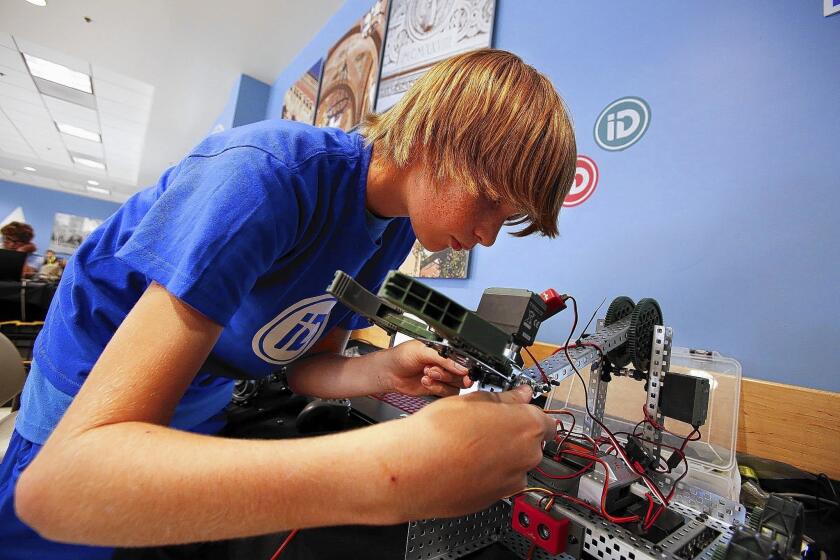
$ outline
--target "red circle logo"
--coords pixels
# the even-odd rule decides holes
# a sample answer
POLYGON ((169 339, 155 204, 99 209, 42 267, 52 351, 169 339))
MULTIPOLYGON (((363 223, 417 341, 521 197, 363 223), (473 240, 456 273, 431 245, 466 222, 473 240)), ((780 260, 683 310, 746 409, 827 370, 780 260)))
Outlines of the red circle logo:
POLYGON ((576 172, 573 186, 563 202, 563 207, 572 207, 580 205, 588 199, 594 192, 598 183, 599 175, 599 171, 595 161, 586 156, 578 155, 576 165, 576 172))

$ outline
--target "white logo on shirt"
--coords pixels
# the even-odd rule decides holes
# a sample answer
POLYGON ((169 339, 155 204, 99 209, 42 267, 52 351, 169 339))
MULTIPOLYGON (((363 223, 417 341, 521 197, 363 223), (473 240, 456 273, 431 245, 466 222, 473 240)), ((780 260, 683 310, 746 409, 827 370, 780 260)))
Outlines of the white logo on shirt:
POLYGON ((258 357, 269 363, 282 365, 290 363, 301 356, 313 346, 325 329, 330 314, 337 301, 331 296, 324 294, 319 296, 308 298, 290 306, 261 328, 255 335, 252 341, 252 349, 258 357))

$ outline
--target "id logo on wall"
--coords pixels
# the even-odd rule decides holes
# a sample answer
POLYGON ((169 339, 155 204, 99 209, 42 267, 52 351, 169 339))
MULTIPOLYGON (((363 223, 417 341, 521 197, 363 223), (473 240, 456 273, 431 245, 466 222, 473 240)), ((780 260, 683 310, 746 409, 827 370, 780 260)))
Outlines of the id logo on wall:
POLYGON ((651 113, 649 106, 644 100, 638 97, 625 97, 612 102, 602 111, 595 123, 594 136, 598 145, 602 148, 609 151, 618 151, 626 149, 640 140, 647 130, 650 123, 651 113))
POLYGON ((591 197, 597 187, 599 176, 599 171, 595 161, 586 156, 578 155, 576 166, 576 172, 574 182, 570 191, 563 202, 563 207, 573 207, 581 204, 591 197))

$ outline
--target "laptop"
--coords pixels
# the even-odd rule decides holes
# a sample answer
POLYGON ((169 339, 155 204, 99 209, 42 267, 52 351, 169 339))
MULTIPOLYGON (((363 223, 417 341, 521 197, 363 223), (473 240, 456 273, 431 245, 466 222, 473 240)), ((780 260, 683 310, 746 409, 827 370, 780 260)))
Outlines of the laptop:
MULTIPOLYGON (((371 423, 377 423, 406 417, 418 411, 439 398, 432 396, 409 396, 398 393, 384 393, 370 396, 350 398, 351 406, 355 413, 363 419, 371 423)), ((378 350, 380 348, 355 340, 351 342, 359 355, 378 350)), ((411 338, 398 332, 392 337, 391 346, 410 340, 411 338)), ((460 391, 462 394, 476 390, 478 384, 474 384, 472 388, 460 391)))
POLYGON ((0 281, 13 281, 18 282, 22 279, 23 273, 23 269, 28 253, 4 249, 0 249, 0 281))

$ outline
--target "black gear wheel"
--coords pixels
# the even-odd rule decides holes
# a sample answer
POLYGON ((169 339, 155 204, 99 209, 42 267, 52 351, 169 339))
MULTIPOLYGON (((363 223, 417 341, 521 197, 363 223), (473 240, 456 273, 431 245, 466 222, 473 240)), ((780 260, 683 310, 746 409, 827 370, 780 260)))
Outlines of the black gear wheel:
MULTIPOLYGON (((608 308, 605 318, 605 325, 609 325, 621 320, 632 313, 635 305, 632 299, 626 296, 619 296, 613 300, 608 308)), ((612 365, 616 368, 621 368, 627 366, 631 360, 631 356, 629 352, 629 345, 625 343, 607 353, 607 357, 612 365)))
POLYGON ((632 312, 628 334, 628 350, 635 368, 648 373, 650 366, 650 357, 652 348, 654 331, 655 326, 663 324, 661 308, 655 299, 646 298, 639 301, 632 312))

